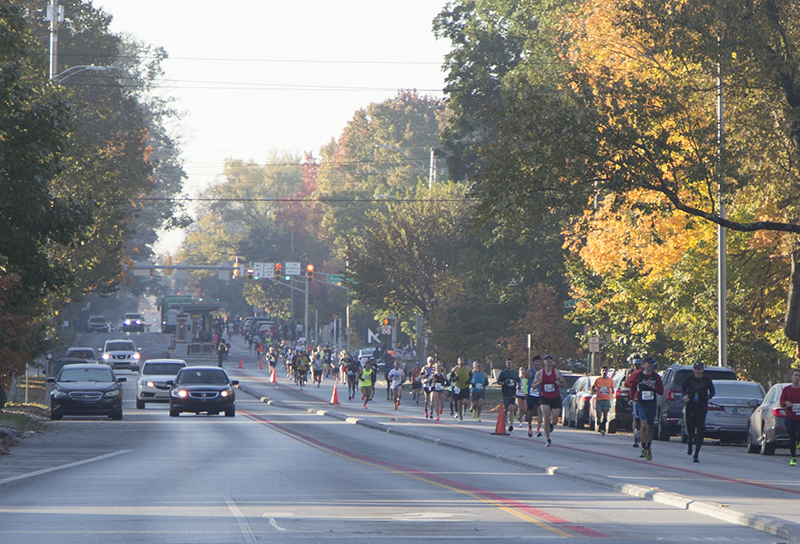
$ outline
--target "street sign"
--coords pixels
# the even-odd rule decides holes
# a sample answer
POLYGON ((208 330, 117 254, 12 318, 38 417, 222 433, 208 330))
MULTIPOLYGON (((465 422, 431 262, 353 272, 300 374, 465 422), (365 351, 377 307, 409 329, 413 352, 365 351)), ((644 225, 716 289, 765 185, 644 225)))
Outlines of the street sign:
POLYGON ((388 335, 392 333, 392 329, 391 325, 382 325, 381 330, 381 334, 386 335, 388 335))
POLYGON ((253 277, 255 278, 259 278, 264 277, 264 263, 262 262, 253 262, 253 277))
POLYGON ((262 277, 270 279, 274 279, 275 275, 274 264, 273 262, 267 262, 262 264, 264 264, 264 271, 262 277))
POLYGON ((589 351, 592 353, 599 353, 600 351, 600 341, 599 337, 595 336, 589 338, 589 351))
POLYGON ((367 341, 368 345, 373 343, 380 344, 380 338, 368 328, 367 331, 367 341))
POLYGON ((576 299, 570 299, 564 301, 564 307, 568 309, 573 308, 577 305, 578 300, 576 299))
POLYGON ((327 283, 339 283, 343 282, 343 275, 329 274, 327 276, 327 283))
POLYGON ((285 262, 285 274, 293 276, 301 276, 301 262, 285 262))

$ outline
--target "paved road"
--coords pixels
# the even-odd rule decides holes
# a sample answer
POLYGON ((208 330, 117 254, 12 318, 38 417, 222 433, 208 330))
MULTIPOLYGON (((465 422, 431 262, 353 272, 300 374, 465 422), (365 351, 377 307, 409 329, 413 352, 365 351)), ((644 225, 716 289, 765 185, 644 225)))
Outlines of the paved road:
POLYGON ((789 504, 775 514, 793 522, 796 489, 772 475, 777 490, 749 483, 725 481, 710 460, 718 456, 727 463, 742 457, 742 467, 773 461, 725 448, 709 447, 701 469, 689 466, 678 442, 662 445, 653 463, 639 462, 625 435, 601 437, 590 432, 557 429, 552 449, 524 435, 492 436, 493 422, 433 423, 422 419, 419 407, 407 402, 396 411, 379 398, 368 410, 346 400, 334 407, 328 405, 334 384, 329 381, 301 392, 285 379, 270 384, 267 370, 258 369, 254 358, 235 344, 233 355, 229 372, 242 381, 236 419, 187 415, 170 419, 165 405, 149 405, 145 411, 133 407, 133 381, 126 383, 124 421, 73 417, 49 424, 46 432, 32 436, 0 461, 0 543, 76 542, 362 542, 542 540, 640 542, 645 539, 672 542, 778 542, 790 540, 719 520, 720 515, 709 515, 618 492, 604 484, 631 482, 630 491, 672 490, 672 486, 703 491, 708 502, 721 493, 741 502, 717 510, 765 508, 771 494, 778 497, 774 505, 789 504))

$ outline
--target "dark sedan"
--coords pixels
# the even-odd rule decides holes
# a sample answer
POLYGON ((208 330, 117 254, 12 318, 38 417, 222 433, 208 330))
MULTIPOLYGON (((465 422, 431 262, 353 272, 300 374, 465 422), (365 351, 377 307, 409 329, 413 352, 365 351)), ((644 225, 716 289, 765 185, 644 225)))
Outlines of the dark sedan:
POLYGON ((238 380, 231 380, 225 371, 218 367, 202 367, 196 366, 182 368, 174 379, 166 383, 171 386, 169 402, 169 415, 176 418, 181 412, 206 413, 210 415, 217 415, 223 411, 227 417, 235 417, 235 392, 234 387, 238 385, 238 380))
POLYGON ((57 378, 49 377, 46 381, 55 385, 50 395, 51 405, 51 412, 50 416, 52 420, 59 420, 66 415, 103 415, 115 420, 123 419, 122 402, 122 382, 126 381, 125 377, 117 378, 113 371, 106 365, 90 364, 69 364, 62 367, 57 378))
POLYGON ((790 383, 781 383, 773 386, 768 392, 760 406, 756 408, 750 416, 747 432, 747 453, 761 453, 765 455, 774 455, 776 448, 789 448, 789 437, 784 424, 785 410, 779 406, 780 397, 783 389, 790 383))

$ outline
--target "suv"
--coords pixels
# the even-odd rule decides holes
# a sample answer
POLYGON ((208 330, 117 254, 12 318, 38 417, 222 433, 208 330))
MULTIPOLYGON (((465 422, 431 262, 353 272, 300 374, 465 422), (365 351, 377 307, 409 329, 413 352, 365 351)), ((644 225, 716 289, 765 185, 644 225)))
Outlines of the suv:
POLYGON ((87 323, 87 327, 89 331, 94 332, 103 332, 107 333, 111 332, 111 328, 109 323, 103 315, 93 315, 88 317, 87 323))
POLYGON ((125 332, 144 332, 144 321, 140 313, 126 313, 123 320, 122 331, 125 332))
POLYGON ((74 357, 84 359, 88 363, 98 363, 98 358, 94 348, 90 347, 71 347, 66 350, 65 357, 74 357))
POLYGON ((102 360, 114 369, 126 369, 134 371, 139 370, 139 361, 141 356, 133 341, 128 339, 116 339, 106 341, 102 350, 102 360))
MULTIPOLYGON (((693 373, 693 365, 686 365, 674 364, 665 370, 662 376, 664 387, 664 394, 657 397, 658 408, 654 433, 660 441, 668 441, 672 435, 676 435, 680 432, 684 403, 682 399, 681 387, 685 379, 693 373)), ((738 380, 737 376, 730 367, 707 366, 703 372, 713 380, 738 380)))

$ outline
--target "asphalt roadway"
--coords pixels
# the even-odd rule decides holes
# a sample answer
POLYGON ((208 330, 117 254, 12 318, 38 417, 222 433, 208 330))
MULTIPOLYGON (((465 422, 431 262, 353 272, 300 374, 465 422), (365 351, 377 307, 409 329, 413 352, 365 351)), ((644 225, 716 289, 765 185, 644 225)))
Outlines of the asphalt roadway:
POLYGON ((788 467, 788 453, 781 450, 773 457, 746 454, 745 447, 720 445, 707 441, 702 450, 699 464, 692 463, 679 439, 653 443, 653 461, 638 459, 638 449, 632 449, 632 435, 625 433, 603 436, 596 432, 557 427, 552 435, 553 447, 544 448, 544 438, 528 438, 526 428, 517 428, 507 435, 496 435, 498 412, 485 412, 480 423, 467 414, 462 422, 454 421, 447 408, 438 423, 424 417, 422 402, 416 404, 407 387, 398 411, 385 398, 385 382, 379 379, 374 399, 365 411, 359 399, 348 401, 347 386, 326 378, 319 387, 310 383, 301 391, 280 367, 276 372, 276 382, 272 383, 268 365, 259 368, 255 354, 248 351, 241 337, 234 337, 229 362, 224 364, 231 376, 241 381, 239 389, 269 405, 300 410, 370 428, 378 431, 468 452, 555 477, 565 478, 712 517, 716 519, 753 528, 790 540, 800 540, 800 482, 798 469, 788 467), (335 390, 338 404, 332 404, 335 390))

